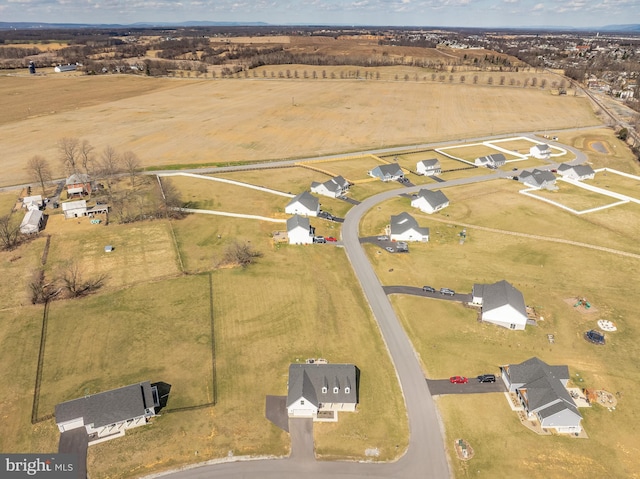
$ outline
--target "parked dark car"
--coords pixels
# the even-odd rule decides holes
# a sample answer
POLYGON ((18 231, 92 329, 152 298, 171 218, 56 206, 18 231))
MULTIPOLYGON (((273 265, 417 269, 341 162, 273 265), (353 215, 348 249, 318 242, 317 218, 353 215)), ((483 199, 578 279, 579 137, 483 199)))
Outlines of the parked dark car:
POLYGON ((497 380, 494 374, 482 374, 484 375, 479 375, 477 378, 480 383, 493 383, 497 380))
POLYGON ((440 294, 446 295, 453 296, 455 295, 455 291, 448 288, 442 288, 439 290, 440 294))
POLYGON ((422 287, 422 289, 424 292, 435 293, 436 291, 436 289, 430 286, 426 286, 426 285, 422 287))
POLYGON ((313 242, 316 243, 325 243, 327 242, 325 238, 322 236, 316 236, 313 238, 313 242))

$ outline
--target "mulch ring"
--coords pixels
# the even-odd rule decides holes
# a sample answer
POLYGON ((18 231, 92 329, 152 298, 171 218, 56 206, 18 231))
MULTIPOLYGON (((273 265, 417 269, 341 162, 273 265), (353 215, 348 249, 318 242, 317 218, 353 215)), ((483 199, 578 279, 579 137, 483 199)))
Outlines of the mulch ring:
POLYGON ((474 453, 473 449, 467 441, 463 439, 456 439, 454 445, 455 450, 457 455, 460 460, 469 460, 473 457, 474 453))
POLYGON ((602 406, 609 408, 616 407, 617 403, 617 399, 615 395, 605 390, 597 390, 592 392, 591 397, 589 397, 590 402, 596 402, 602 406))

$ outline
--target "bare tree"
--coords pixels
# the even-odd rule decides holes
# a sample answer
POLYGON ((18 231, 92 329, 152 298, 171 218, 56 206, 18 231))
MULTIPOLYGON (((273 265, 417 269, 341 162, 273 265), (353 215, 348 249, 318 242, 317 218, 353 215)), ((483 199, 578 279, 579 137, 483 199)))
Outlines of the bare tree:
POLYGON ((90 144, 88 140, 83 140, 79 148, 79 156, 82 167, 85 173, 89 176, 92 172, 92 167, 94 160, 94 154, 93 156, 94 147, 90 144))
POLYGON ((116 150, 108 144, 102 152, 99 163, 100 177, 106 181, 109 198, 111 202, 113 198, 112 193, 112 184, 115 177, 120 171, 120 158, 116 150))
POLYGON ((159 218, 163 216, 177 218, 183 217, 184 213, 179 210, 183 205, 182 199, 179 191, 171 181, 162 181, 158 176, 158 181, 160 186, 159 190, 160 196, 156 214, 159 218))
POLYGON ((227 265, 230 266, 241 266, 242 268, 246 268, 250 265, 255 262, 257 258, 262 257, 262 253, 256 250, 247 242, 243 243, 236 241, 226 248, 223 258, 219 266, 227 265))
POLYGON ((64 137, 59 140, 57 145, 60 156, 60 159, 67 175, 76 174, 78 169, 78 162, 80 151, 78 138, 70 137, 64 137))
POLYGON ((141 165, 140 160, 134 152, 130 151, 127 151, 122 154, 122 162, 125 169, 130 176, 131 186, 134 187, 135 185, 135 177, 141 165))
POLYGON ((10 250, 16 247, 20 244, 22 237, 18 223, 13 221, 11 215, 0 217, 0 248, 6 250, 10 250))
POLYGON ((62 274, 61 279, 65 289, 71 297, 78 297, 87 295, 95 291, 103 286, 107 278, 107 274, 100 274, 95 277, 88 279, 84 277, 84 274, 80 266, 76 263, 72 262, 67 267, 62 274))
POLYGON ((43 196, 45 196, 45 187, 52 179, 52 173, 48 162, 43 156, 35 155, 27 161, 27 168, 33 181, 40 184, 43 196))
POLYGON ((45 279, 45 275, 43 270, 38 270, 34 275, 32 280, 29 285, 31 293, 31 298, 32 304, 45 304, 54 299, 62 290, 57 281, 55 280, 48 283, 45 279))

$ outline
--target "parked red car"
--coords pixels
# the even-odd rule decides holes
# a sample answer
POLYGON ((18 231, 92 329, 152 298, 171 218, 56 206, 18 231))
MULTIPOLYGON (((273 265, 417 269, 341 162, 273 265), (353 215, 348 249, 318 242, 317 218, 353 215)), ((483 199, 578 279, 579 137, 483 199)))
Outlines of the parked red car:
POLYGON ((463 384, 468 383, 468 379, 466 377, 458 376, 454 376, 449 378, 450 382, 450 383, 459 384, 463 384))
POLYGON ((325 239, 329 242, 335 242, 338 240, 334 237, 328 237, 325 239))

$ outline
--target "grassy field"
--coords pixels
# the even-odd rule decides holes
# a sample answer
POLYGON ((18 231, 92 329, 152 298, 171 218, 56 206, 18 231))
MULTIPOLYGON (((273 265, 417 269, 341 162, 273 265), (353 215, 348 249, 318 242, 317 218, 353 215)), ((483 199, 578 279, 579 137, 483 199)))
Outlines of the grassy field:
POLYGON ((542 190, 530 191, 529 194, 551 200, 573 209, 577 211, 581 211, 608 205, 619 202, 617 199, 594 192, 563 182, 557 182, 559 189, 554 191, 542 190))
POLYGON ((452 147, 440 148, 439 150, 458 158, 473 163, 476 158, 501 153, 505 156, 506 160, 518 159, 518 156, 505 153, 483 144, 474 144, 472 145, 464 145, 452 147))
POLYGON ((498 169, 505 171, 510 171, 514 168, 522 169, 529 168, 534 168, 543 166, 548 165, 548 162, 538 159, 532 158, 527 159, 514 159, 509 161, 503 166, 498 169))
MULTIPOLYGON (((413 341, 428 377, 441 378, 456 374, 471 376, 490 371, 498 373, 498 365, 520 362, 535 355, 552 364, 567 364, 577 386, 599 388, 620 394, 618 406, 613 413, 599 407, 582 411, 589 440, 537 436, 520 425, 515 414, 510 411, 503 395, 451 396, 438 399, 447 434, 447 444, 456 477, 579 477, 594 471, 606 477, 635 477, 636 454, 640 453, 640 444, 635 433, 635 412, 633 399, 640 391, 640 374, 635 366, 639 358, 636 345, 640 331, 634 321, 636 306, 628 285, 635 281, 637 260, 569 245, 467 228, 467 241, 459 245, 460 226, 432 221, 436 219, 455 220, 511 231, 525 231, 544 236, 562 237, 637 253, 638 208, 622 207, 578 217, 528 201, 513 194, 511 182, 505 180, 444 190, 452 205, 435 216, 415 214, 420 224, 431 228, 431 242, 412 246, 410 255, 379 254, 377 245, 367 245, 366 250, 383 284, 431 285, 469 293, 474 282, 494 282, 505 278, 523 292, 527 304, 535 307, 544 320, 520 333, 477 322, 474 310, 436 300, 406 296, 392 296, 392 302, 413 341), (597 348, 582 339, 583 332, 596 327, 596 319, 609 319, 616 323, 620 331, 608 334, 605 348, 597 348), (470 462, 457 461, 453 449, 453 440, 461 437, 470 441, 476 455, 470 462), (595 310, 585 314, 566 302, 578 296, 588 298, 595 310), (555 334, 555 344, 548 343, 547 334, 555 334), (507 454, 498 453, 506 447, 515 452, 507 454), (515 441, 523 447, 509 447, 515 441)), ((369 212, 362 222, 362 235, 375 234, 391 215, 403 210, 413 212, 406 199, 397 199, 369 212)))
POLYGON ((329 172, 335 176, 341 175, 346 179, 352 182, 371 178, 368 174, 369 171, 376 167, 387 163, 378 160, 372 156, 364 156, 360 157, 342 160, 320 161, 313 161, 305 163, 313 167, 329 172))
POLYGON ((31 296, 29 286, 41 266, 42 255, 45 247, 46 239, 42 237, 30 241, 11 251, 0 251, 0 285, 0 310, 10 309, 18 307, 22 307, 31 304, 31 296))
POLYGON ((633 198, 640 199, 640 179, 636 179, 627 177, 610 172, 598 172, 592 181, 590 179, 587 183, 591 185, 617 193, 629 196, 633 198))
POLYGON ((2 185, 14 184, 29 180, 23 165, 32 155, 39 154, 51 160, 60 177, 62 173, 57 162, 56 142, 63 136, 85 138, 100 151, 107 145, 117 145, 119 151, 131 150, 139 156, 144 166, 263 160, 325 154, 460 138, 460 132, 469 137, 525 130, 593 125, 599 123, 585 98, 552 96, 548 90, 436 83, 432 82, 273 80, 266 81, 228 80, 165 79, 110 75, 97 77, 0 77, 0 94, 6 100, 0 119, 0 146, 4 152, 2 185))
POLYGON ((0 193, 0 217, 11 213, 17 202, 20 194, 20 190, 14 190, 12 191, 0 193))
POLYGON ((239 181, 255 185, 259 185, 276 190, 289 193, 296 194, 305 190, 309 190, 311 183, 315 181, 320 182, 326 182, 330 177, 318 172, 306 168, 296 167, 267 170, 237 171, 238 172, 217 173, 211 176, 239 181))

